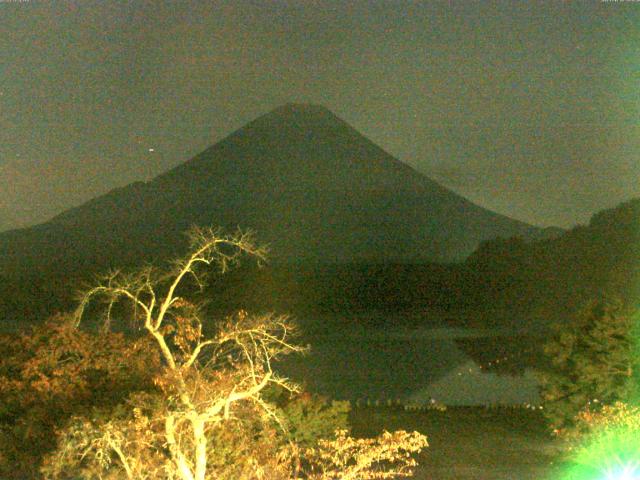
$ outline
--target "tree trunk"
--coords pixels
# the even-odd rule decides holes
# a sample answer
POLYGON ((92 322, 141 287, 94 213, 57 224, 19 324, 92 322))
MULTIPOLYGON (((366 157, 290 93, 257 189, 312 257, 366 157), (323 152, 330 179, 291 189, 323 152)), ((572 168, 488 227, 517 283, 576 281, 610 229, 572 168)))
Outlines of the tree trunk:
POLYGON ((177 444, 175 436, 175 425, 173 416, 168 415, 165 421, 165 425, 167 442, 171 456, 176 466, 179 477, 183 480, 195 480, 195 478, 184 455, 177 444))
POLYGON ((195 447, 195 471, 194 480, 205 480, 207 465, 207 440, 205 434, 205 423, 203 419, 197 416, 196 418, 191 420, 193 431, 195 447))

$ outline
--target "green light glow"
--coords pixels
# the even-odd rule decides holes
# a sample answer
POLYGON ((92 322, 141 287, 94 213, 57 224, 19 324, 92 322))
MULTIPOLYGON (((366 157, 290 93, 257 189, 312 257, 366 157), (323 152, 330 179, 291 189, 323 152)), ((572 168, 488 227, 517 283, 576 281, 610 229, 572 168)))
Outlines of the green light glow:
MULTIPOLYGON (((609 413, 600 419, 598 428, 586 436, 584 443, 576 448, 570 458, 571 464, 562 480, 640 480, 640 407, 639 382, 640 370, 637 365, 633 365, 630 377, 629 397, 626 404, 616 404, 609 413)), ((633 320, 632 326, 633 332, 632 338, 639 339, 640 318, 637 314, 633 320)), ((636 341, 632 348, 636 359, 640 359, 640 341, 636 341)))
POLYGON ((566 480, 618 480, 627 479, 640 480, 640 441, 637 430, 631 429, 621 429, 613 431, 604 432, 585 446, 579 449, 574 460, 574 466, 567 475, 566 480))
POLYGON ((628 465, 612 472, 605 477, 608 480, 636 480, 640 479, 640 471, 637 464, 632 465, 628 465))

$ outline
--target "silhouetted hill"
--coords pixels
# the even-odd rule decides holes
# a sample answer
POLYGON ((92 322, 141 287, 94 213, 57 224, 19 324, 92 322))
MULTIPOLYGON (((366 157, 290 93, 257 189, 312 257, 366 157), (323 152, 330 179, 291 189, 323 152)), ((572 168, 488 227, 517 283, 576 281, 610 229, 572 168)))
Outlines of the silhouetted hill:
POLYGON ((555 238, 526 243, 518 239, 485 241, 466 261, 466 266, 484 280, 475 294, 487 306, 484 318, 498 323, 547 325, 555 321, 565 321, 587 301, 605 296, 616 297, 628 304, 640 304, 640 199, 634 199, 611 209, 604 210, 595 214, 588 225, 578 226, 555 238))
POLYGON ((445 261, 462 260, 485 239, 518 236, 533 238, 543 234, 541 230, 478 207, 395 159, 323 107, 308 105, 286 105, 256 119, 192 159, 147 183, 138 182, 115 190, 61 214, 44 224, 0 234, 0 273, 38 275, 61 271, 67 274, 161 259, 173 254, 184 245, 183 233, 192 224, 221 226, 231 230, 239 226, 257 231, 259 240, 270 245, 272 262, 333 263, 362 262, 371 263, 445 261))

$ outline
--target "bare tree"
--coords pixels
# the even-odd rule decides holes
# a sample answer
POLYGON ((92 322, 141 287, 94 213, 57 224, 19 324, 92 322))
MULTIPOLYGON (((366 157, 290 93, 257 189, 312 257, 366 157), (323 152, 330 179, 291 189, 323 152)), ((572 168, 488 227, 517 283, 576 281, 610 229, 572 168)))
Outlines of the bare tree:
POLYGON ((323 480, 352 479, 386 479, 411 476, 416 463, 411 456, 427 446, 426 437, 416 432, 385 433, 374 439, 355 440, 339 429, 334 440, 321 440, 316 447, 303 449, 273 428, 279 424, 280 432, 286 430, 274 406, 265 401, 264 390, 271 384, 294 392, 299 387, 274 372, 273 363, 280 356, 304 350, 292 341, 293 327, 287 317, 274 315, 251 316, 242 311, 218 324, 214 334, 205 335, 201 308, 184 297, 185 280, 191 277, 199 287, 204 284, 208 267, 217 266, 223 273, 244 254, 264 260, 265 250, 255 245, 249 234, 240 232, 230 237, 210 229, 194 229, 191 233, 190 253, 179 260, 167 271, 145 268, 132 275, 113 272, 82 294, 74 317, 78 327, 88 316, 87 307, 95 300, 104 300, 104 324, 107 329, 123 311, 119 304, 130 305, 133 321, 157 348, 162 362, 151 377, 157 390, 135 392, 124 399, 124 410, 107 411, 106 416, 74 417, 59 435, 57 450, 45 458, 41 470, 45 477, 55 479, 75 477, 104 480, 124 477, 137 480, 163 478, 170 480, 291 480, 302 478, 323 480), (232 450, 231 460, 223 453, 216 457, 217 446, 232 450), (215 443, 221 433, 225 441, 215 443), (233 429, 240 425, 240 434, 233 429))
MULTIPOLYGON (((203 480, 207 477, 208 431, 234 416, 234 406, 242 402, 251 402, 267 416, 277 422, 275 412, 260 394, 271 383, 293 391, 298 387, 275 373, 271 363, 279 356, 303 350, 291 342, 292 326, 286 317, 271 315, 253 317, 241 312, 218 328, 218 333, 208 338, 204 336, 200 308, 178 295, 182 283, 190 276, 199 285, 203 284, 206 273, 202 267, 217 266, 224 273, 244 253, 262 260, 265 256, 265 249, 255 245, 250 234, 240 232, 232 236, 224 236, 219 231, 195 228, 191 233, 191 253, 177 261, 170 271, 161 273, 149 267, 131 276, 113 271, 98 285, 83 293, 75 318, 80 323, 90 302, 99 297, 106 301, 106 320, 111 323, 111 310, 120 301, 128 302, 133 308, 133 318, 155 341, 165 363, 165 369, 155 382, 163 392, 167 401, 162 414, 164 422, 162 434, 168 457, 163 468, 170 478, 186 480, 203 480)), ((102 443, 94 441, 92 445, 105 445, 114 452, 128 478, 140 478, 136 465, 144 460, 135 458, 133 445, 124 435, 114 435, 114 427, 112 423, 103 429, 102 443)))

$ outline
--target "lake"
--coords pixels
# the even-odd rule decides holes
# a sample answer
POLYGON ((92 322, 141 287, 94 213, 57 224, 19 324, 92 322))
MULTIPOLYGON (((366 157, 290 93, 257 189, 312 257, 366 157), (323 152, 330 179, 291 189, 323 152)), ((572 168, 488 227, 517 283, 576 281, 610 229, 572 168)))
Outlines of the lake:
POLYGON ((298 356, 289 358, 279 367, 282 373, 305 385, 307 390, 337 399, 348 399, 352 401, 399 400, 404 402, 427 403, 431 398, 449 405, 466 405, 538 403, 537 384, 531 369, 525 369, 522 375, 499 374, 485 371, 458 346, 457 339, 483 339, 494 336, 502 336, 518 333, 493 330, 480 330, 460 328, 427 328, 394 330, 379 328, 350 327, 337 333, 313 333, 305 336, 304 340, 310 344, 310 352, 302 357, 298 356))

